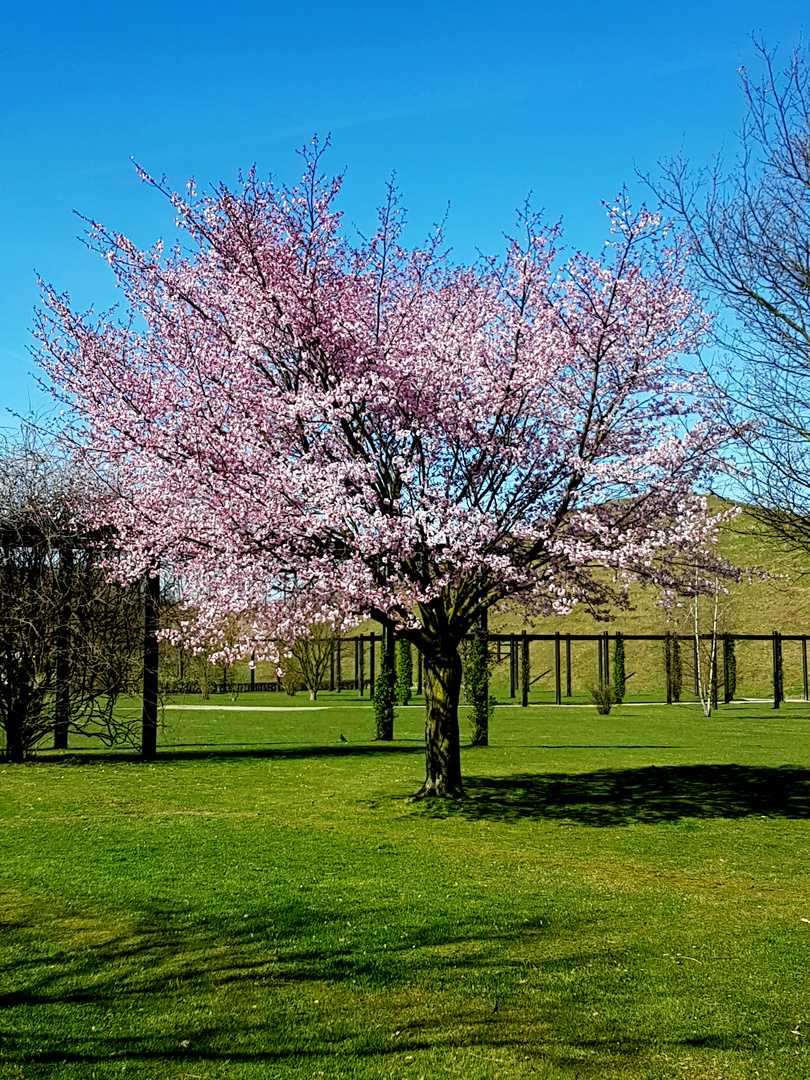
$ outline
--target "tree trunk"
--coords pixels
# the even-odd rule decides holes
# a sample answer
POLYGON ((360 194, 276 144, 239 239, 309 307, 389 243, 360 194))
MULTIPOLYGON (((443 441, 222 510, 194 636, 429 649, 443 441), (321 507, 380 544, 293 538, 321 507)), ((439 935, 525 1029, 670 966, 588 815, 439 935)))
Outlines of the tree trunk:
POLYGON ((70 661, 71 582, 73 566, 72 552, 68 547, 61 550, 60 580, 62 587, 58 617, 56 664, 56 688, 54 742, 54 749, 67 749, 70 717, 70 661))
POLYGON ((156 635, 159 625, 160 580, 157 576, 151 577, 147 575, 144 584, 144 622, 142 742, 141 754, 144 760, 153 760, 156 755, 158 693, 158 672, 159 648, 156 635))
POLYGON ((449 654, 429 654, 424 657, 426 708, 426 779, 416 797, 462 798, 464 794, 461 776, 458 710, 462 677, 462 666, 457 650, 449 654))
POLYGON ((309 700, 313 702, 317 700, 317 688, 309 688, 309 700))
POLYGON ((6 729, 6 757, 9 762, 15 764, 22 764, 26 757, 26 747, 23 733, 24 725, 24 718, 13 714, 8 717, 6 729))

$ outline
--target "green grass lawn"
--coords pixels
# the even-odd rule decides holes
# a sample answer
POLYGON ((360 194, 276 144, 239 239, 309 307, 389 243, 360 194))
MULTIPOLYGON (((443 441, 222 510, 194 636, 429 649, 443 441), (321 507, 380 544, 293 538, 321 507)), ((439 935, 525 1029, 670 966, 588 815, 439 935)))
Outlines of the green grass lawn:
POLYGON ((706 721, 695 706, 617 708, 605 719, 591 709, 497 708, 490 747, 462 754, 469 800, 450 806, 410 802, 423 776, 422 709, 401 709, 394 745, 374 744, 372 709, 349 695, 325 695, 316 705, 267 694, 250 700, 290 711, 224 711, 168 710, 158 763, 146 765, 125 754, 78 748, 67 756, 45 751, 34 765, 0 767, 0 1005, 1 1080, 89 1078, 460 1078, 594 1078, 795 1078, 810 1072, 810 774, 810 706, 730 706, 706 721))

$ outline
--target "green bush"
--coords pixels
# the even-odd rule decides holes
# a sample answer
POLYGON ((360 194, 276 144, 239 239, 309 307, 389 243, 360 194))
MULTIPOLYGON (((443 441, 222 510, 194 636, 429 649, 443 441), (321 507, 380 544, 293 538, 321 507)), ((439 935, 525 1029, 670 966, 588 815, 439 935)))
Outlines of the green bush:
POLYGON ((296 695, 297 692, 303 688, 299 678, 296 673, 291 670, 285 670, 280 679, 281 685, 286 695, 291 697, 296 695))
POLYGON ((604 681, 599 684, 590 687, 589 690, 597 711, 598 715, 608 715, 612 707, 616 702, 614 689, 608 681, 604 681))

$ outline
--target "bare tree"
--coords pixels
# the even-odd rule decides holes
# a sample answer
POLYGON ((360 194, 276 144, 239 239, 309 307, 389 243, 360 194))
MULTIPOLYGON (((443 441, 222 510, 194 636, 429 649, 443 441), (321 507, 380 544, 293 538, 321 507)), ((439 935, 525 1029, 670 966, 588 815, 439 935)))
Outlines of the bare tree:
POLYGON ((48 735, 59 749, 67 747, 70 732, 97 738, 106 744, 125 742, 135 744, 137 718, 125 718, 114 709, 120 694, 137 689, 140 676, 141 602, 137 588, 123 588, 110 581, 102 563, 106 538, 86 526, 90 495, 89 482, 26 428, 19 439, 7 439, 0 448, 0 725, 7 759, 20 763, 48 735))
POLYGON ((311 627, 308 635, 299 638, 292 646, 289 657, 284 663, 285 675, 289 675, 308 688, 310 700, 317 701, 317 693, 321 686, 329 669, 335 642, 335 634, 331 627, 321 623, 317 623, 311 627))
POLYGON ((692 601, 693 631, 694 631, 695 683, 704 716, 708 718, 713 710, 718 708, 718 621, 720 590, 719 581, 715 579, 710 611, 710 628, 705 646, 702 641, 700 611, 700 602, 701 594, 697 586, 692 601))
POLYGON ((694 172, 683 158, 665 163, 662 180, 649 182, 662 202, 682 219, 689 233, 694 264, 703 282, 730 314, 717 333, 730 356, 744 360, 742 372, 730 363, 726 390, 758 422, 746 433, 751 465, 750 496, 756 513, 790 546, 810 549, 810 71, 806 52, 797 48, 784 69, 776 68, 774 52, 755 41, 762 73, 755 81, 744 68, 739 70, 747 106, 735 162, 728 171, 719 157, 712 169, 694 172))

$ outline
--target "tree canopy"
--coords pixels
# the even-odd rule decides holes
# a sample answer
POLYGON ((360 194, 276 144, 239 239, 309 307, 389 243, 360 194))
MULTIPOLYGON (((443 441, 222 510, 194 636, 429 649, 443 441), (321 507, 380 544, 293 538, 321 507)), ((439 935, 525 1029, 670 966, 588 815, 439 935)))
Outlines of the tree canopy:
POLYGON ((699 278, 730 316, 717 324, 717 336, 731 360, 725 390, 756 422, 746 430, 751 466, 747 488, 753 510, 788 544, 810 549, 810 71, 806 50, 796 49, 783 69, 776 66, 775 52, 759 42, 759 74, 739 69, 746 107, 735 157, 729 163, 719 157, 711 169, 693 169, 683 158, 665 163, 660 181, 650 181, 657 195, 681 219, 688 234, 693 266, 699 278))

